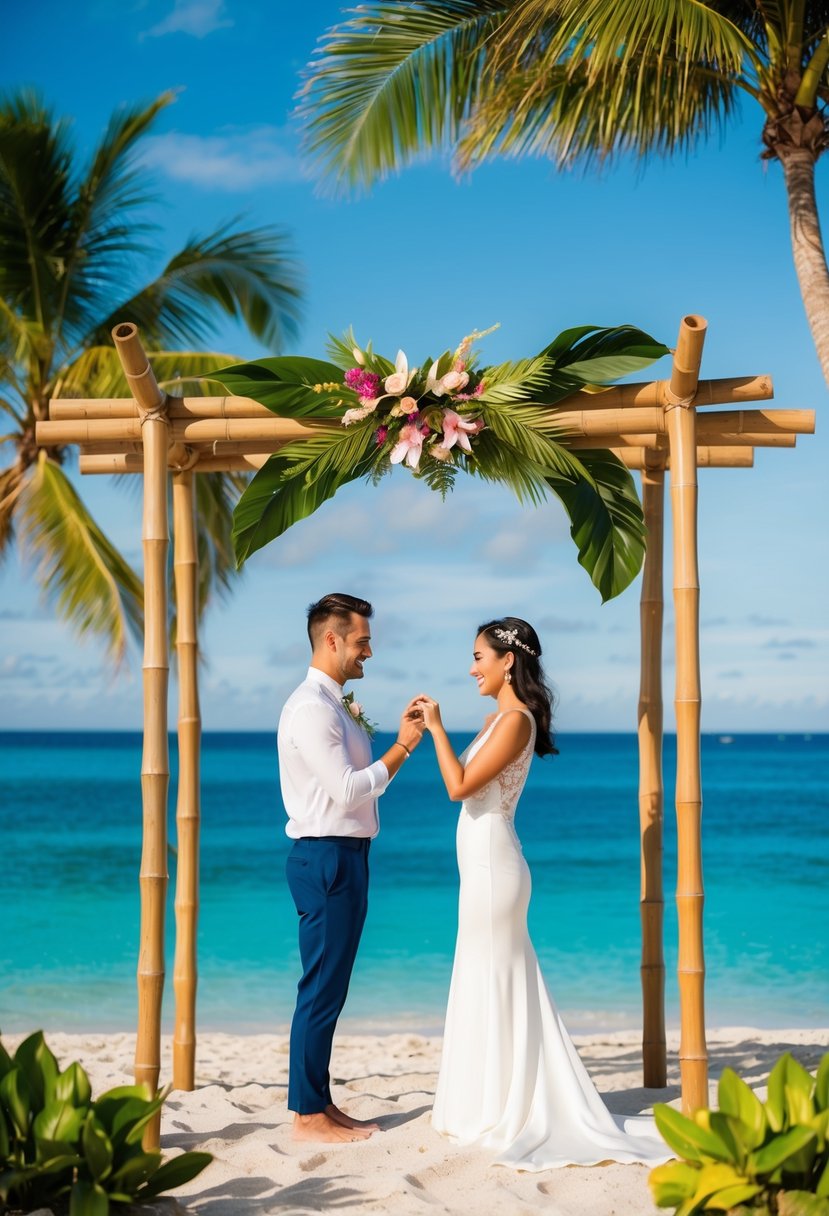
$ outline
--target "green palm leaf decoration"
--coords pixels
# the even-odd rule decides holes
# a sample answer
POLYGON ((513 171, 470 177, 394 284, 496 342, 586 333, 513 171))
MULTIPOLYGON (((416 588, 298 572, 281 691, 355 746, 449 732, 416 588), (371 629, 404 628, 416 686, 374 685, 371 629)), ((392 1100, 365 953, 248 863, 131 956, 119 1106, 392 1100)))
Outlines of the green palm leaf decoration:
POLYGON ((640 571, 646 540, 642 512, 630 472, 608 451, 570 451, 553 407, 566 397, 588 386, 601 385, 646 366, 667 353, 669 349, 635 327, 584 326, 566 331, 534 358, 479 369, 470 336, 453 351, 412 369, 401 351, 396 364, 357 344, 351 332, 330 342, 331 362, 299 357, 271 358, 225 368, 212 374, 229 392, 255 399, 279 416, 322 421, 325 428, 284 447, 267 461, 243 494, 234 514, 233 538, 238 565, 333 496, 339 487, 360 477, 375 481, 404 460, 415 476, 446 497, 460 471, 510 487, 522 503, 541 504, 552 492, 567 510, 578 557, 605 601, 619 594, 640 571))

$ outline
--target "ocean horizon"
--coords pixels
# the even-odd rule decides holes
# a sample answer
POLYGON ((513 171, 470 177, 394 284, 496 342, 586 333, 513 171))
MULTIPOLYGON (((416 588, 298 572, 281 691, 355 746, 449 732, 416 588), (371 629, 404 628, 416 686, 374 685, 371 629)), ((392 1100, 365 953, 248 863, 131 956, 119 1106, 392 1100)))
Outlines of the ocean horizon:
MULTIPOLYGON (((135 1026, 141 831, 141 732, 0 732, 1 824, 6 858, 0 955, 0 1029, 88 1031, 132 1030, 135 1026)), ((705 886, 706 1018, 709 1026, 812 1027, 829 1025, 829 793, 829 734, 734 734, 703 735, 703 850, 705 886)), ((515 822, 533 877, 530 930, 551 993, 574 1034, 635 1028, 640 1024, 638 754, 634 733, 561 734, 559 757, 534 762, 515 822)), ((295 915, 283 874, 289 843, 280 796, 274 732, 204 732, 202 752, 201 901, 199 921, 199 1029, 241 1032, 283 1031, 289 1023, 299 970, 295 915)), ((451 968, 458 902, 454 839, 458 807, 445 797, 430 740, 426 739, 380 801, 381 831, 371 850, 371 895, 366 927, 341 1027, 347 1030, 440 1032, 451 968)), ((665 943, 667 1024, 677 1026, 674 785, 675 735, 665 735, 665 943)), ((175 735, 171 732, 170 842, 164 1030, 172 1030, 176 759, 175 735)), ((394 736, 379 733, 374 754, 380 754, 394 736)), ((475 732, 452 732, 460 748, 475 732)))

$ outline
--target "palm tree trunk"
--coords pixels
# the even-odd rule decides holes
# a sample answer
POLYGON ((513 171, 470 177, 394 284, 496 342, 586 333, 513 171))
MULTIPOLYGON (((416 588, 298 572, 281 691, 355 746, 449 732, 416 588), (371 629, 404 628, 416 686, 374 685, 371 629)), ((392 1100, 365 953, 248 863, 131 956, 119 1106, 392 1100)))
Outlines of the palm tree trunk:
POLYGON ((815 155, 809 148, 777 144, 775 151, 782 165, 786 184, 790 221, 790 227, 794 262, 806 314, 825 379, 829 385, 829 271, 821 232, 814 187, 815 155))

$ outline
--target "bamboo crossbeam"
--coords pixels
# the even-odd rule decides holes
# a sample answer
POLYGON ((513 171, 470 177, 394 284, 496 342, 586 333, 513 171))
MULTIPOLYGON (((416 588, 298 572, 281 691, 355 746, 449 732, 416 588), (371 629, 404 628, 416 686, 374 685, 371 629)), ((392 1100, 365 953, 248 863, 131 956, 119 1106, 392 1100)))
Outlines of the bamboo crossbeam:
MULTIPOLYGON (((754 464, 754 448, 743 446, 732 448, 699 446, 697 450, 697 468, 751 468, 754 464)), ((645 448, 630 448, 614 449, 610 449, 630 470, 642 470, 654 466, 654 458, 665 469, 671 469, 671 460, 668 454, 645 448)))
POLYGON ((679 1051, 683 1110, 687 1113, 708 1105, 708 1067, 704 1013, 703 888, 701 826, 702 800, 700 754, 701 689, 699 651, 699 589, 697 519, 696 411, 693 402, 707 324, 702 317, 688 316, 681 324, 665 411, 672 468, 670 478, 672 507, 676 669, 675 707, 677 738, 676 809, 678 839, 676 900, 678 913, 678 973, 681 1034, 679 1051))
MULTIPOLYGON (((187 444, 240 443, 272 441, 287 442, 338 428, 340 424, 337 420, 285 419, 271 415, 263 418, 173 420, 170 426, 170 441, 187 444)), ((561 433, 568 438, 617 434, 664 434, 666 430, 665 414, 661 407, 620 409, 600 407, 577 411, 552 411, 552 416, 561 433)), ((731 442, 737 442, 740 435, 813 434, 816 412, 808 410, 756 410, 715 411, 700 419, 700 436, 715 434, 731 442)), ((42 421, 36 424, 36 442, 45 446, 64 444, 105 444, 111 441, 136 441, 141 439, 141 422, 137 419, 42 421)))
MULTIPOLYGON (((169 666, 168 651, 167 570, 169 527, 167 504, 167 464, 169 437, 165 395, 158 387, 134 325, 124 323, 112 331, 123 370, 141 410, 140 424, 145 460, 142 538, 144 561, 145 616, 143 670, 144 706, 144 742, 142 762, 143 841, 140 876, 141 909, 138 972, 138 1019, 135 1064, 136 1083, 145 1082, 154 1093, 158 1086, 160 1067, 161 1006, 165 974, 164 951, 164 919, 167 885, 167 806, 169 782, 169 759, 167 720, 169 666)), ((160 1136, 160 1115, 155 1117, 144 1133, 145 1148, 158 1148, 160 1136)))
MULTIPOLYGON (((273 417, 266 407, 247 398, 234 396, 205 396, 201 397, 171 397, 170 418, 208 418, 273 417)), ((695 402, 698 407, 725 404, 738 404, 773 399, 773 384, 769 374, 750 377, 722 378, 700 381, 695 402)), ((137 414, 135 403, 129 398, 112 399, 56 398, 51 401, 49 415, 53 421, 134 418, 137 414)), ((565 399, 562 406, 573 409, 577 400, 601 401, 616 408, 659 406, 664 405, 662 381, 655 381, 613 386, 596 395, 579 393, 565 399)))
MULTIPOLYGON (((632 435, 621 436, 608 434, 568 439, 567 447, 573 450, 608 448, 612 450, 627 448, 634 450, 667 451, 667 445, 664 436, 632 435)), ((796 447, 796 436, 792 434, 761 434, 746 432, 738 436, 698 434, 698 447, 714 448, 723 447, 731 449, 754 447, 790 448, 796 447)))
MULTIPOLYGON (((79 460, 79 470, 81 474, 88 475, 140 473, 144 471, 143 456, 139 453, 105 453, 81 454, 79 460)), ((193 471, 201 473, 212 472, 245 472, 254 473, 269 459, 265 453, 215 455, 201 454, 198 460, 193 466, 193 471)))
POLYGON ((193 1090, 195 1085, 197 955, 197 928, 199 900, 200 761, 201 723, 198 690, 198 554, 193 471, 175 473, 173 478, 174 572, 176 599, 176 643, 179 685, 178 741, 177 852, 175 902, 176 933, 174 967, 175 1017, 173 1041, 173 1085, 180 1090, 193 1090))
POLYGON ((663 840, 664 794, 662 770, 663 723, 662 674, 664 470, 664 458, 661 454, 640 450, 642 454, 642 504, 648 540, 644 563, 640 603, 641 660, 638 716, 639 767, 640 875, 640 912, 642 943, 640 972, 643 1003, 643 1079, 646 1087, 661 1088, 666 1085, 667 1071, 664 999, 665 987, 665 969, 663 945, 664 902, 663 887, 663 840))

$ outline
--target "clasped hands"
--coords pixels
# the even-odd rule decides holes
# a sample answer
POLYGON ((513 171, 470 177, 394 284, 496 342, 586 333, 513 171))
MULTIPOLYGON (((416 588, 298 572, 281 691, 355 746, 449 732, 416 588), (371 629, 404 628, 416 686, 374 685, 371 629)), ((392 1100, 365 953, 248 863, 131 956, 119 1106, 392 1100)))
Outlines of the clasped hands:
POLYGON ((442 725, 439 703, 426 695, 421 693, 416 695, 408 704, 401 718, 399 740, 412 750, 420 742, 424 730, 431 730, 442 725))

